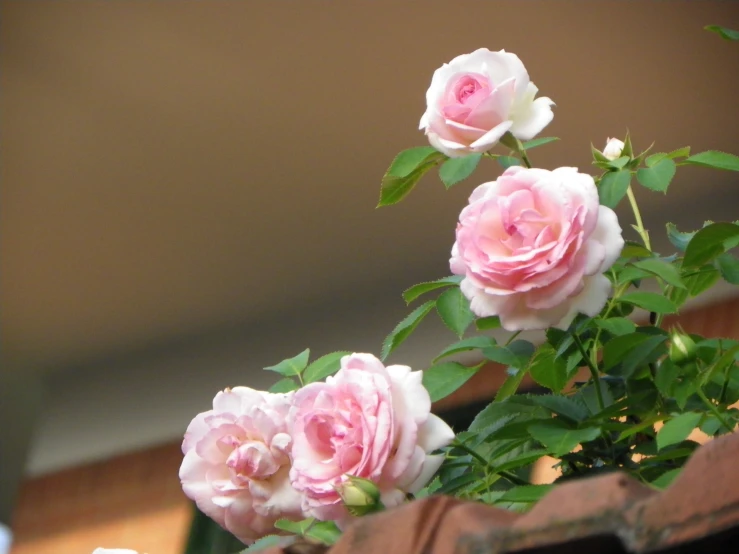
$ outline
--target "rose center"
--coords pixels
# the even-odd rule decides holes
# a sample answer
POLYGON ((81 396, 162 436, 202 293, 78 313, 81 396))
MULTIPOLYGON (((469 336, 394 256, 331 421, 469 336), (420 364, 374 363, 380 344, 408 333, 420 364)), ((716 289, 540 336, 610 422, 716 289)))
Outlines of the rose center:
POLYGON ((264 443, 255 441, 247 441, 234 449, 227 459, 226 463, 233 482, 241 486, 245 485, 250 480, 258 479, 256 480, 266 479, 276 473, 280 466, 279 462, 275 458, 268 447, 264 443))

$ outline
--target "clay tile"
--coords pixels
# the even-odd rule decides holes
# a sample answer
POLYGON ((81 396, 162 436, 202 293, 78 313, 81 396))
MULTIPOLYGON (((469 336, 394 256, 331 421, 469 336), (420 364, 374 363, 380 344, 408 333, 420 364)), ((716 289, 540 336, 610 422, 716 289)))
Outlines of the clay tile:
POLYGON ((454 506, 461 505, 463 501, 450 497, 434 496, 407 504, 394 509, 358 519, 349 526, 342 537, 330 550, 330 554, 418 554, 430 552, 434 542, 439 523, 454 506))
POLYGON ((641 548, 649 548, 658 542, 663 547, 709 535, 739 524, 739 481, 736 476, 736 461, 739 457, 739 435, 732 434, 715 439, 698 449, 669 488, 659 495, 635 509, 635 517, 642 528, 641 548))
POLYGON ((441 521, 430 554, 446 554, 452 552, 465 552, 467 547, 474 551, 475 545, 479 545, 481 541, 487 543, 487 537, 491 534, 507 534, 513 524, 521 515, 513 512, 473 502, 468 502, 452 507, 441 521))

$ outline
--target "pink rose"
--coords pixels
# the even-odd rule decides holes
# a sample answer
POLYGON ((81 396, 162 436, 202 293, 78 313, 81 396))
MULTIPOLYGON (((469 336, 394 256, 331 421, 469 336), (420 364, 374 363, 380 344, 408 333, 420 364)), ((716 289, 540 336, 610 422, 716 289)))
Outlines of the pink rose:
POLYGON ((493 52, 487 49, 479 49, 471 53, 459 56, 435 71, 430 87, 426 93, 427 109, 420 121, 420 129, 424 130, 432 146, 449 157, 460 157, 473 153, 485 152, 493 147, 507 131, 520 140, 529 140, 539 133, 553 118, 551 99, 544 97, 535 100, 538 89, 530 80, 526 69, 519 58, 514 54, 503 51, 493 52))
POLYGON ((624 243, 617 217, 611 209, 600 205, 597 191, 592 177, 578 172, 576 168, 563 167, 552 171, 514 166, 505 171, 496 181, 483 184, 475 189, 460 216, 450 262, 452 273, 465 276, 459 287, 470 302, 471 310, 478 316, 499 316, 503 327, 509 331, 543 329, 551 326, 566 329, 578 312, 595 317, 603 307, 612 288, 609 281, 603 274, 618 258, 624 243))
POLYGON ((422 373, 401 365, 384 366, 380 360, 369 354, 353 354, 342 358, 340 371, 324 383, 312 383, 295 393, 292 417, 294 442, 292 452, 293 462, 290 477, 294 487, 304 494, 303 510, 320 519, 343 521, 348 514, 336 489, 348 481, 347 475, 370 479, 380 488, 382 502, 387 506, 397 505, 404 500, 406 492, 416 492, 428 482, 440 466, 444 456, 428 454, 450 443, 455 435, 449 426, 430 412, 431 405, 429 395, 421 381, 422 373))
POLYGON ((281 517, 302 519, 300 495, 291 487, 289 480, 291 436, 287 432, 287 418, 291 404, 291 394, 272 394, 243 387, 237 387, 217 393, 213 401, 213 409, 196 416, 188 427, 182 446, 184 457, 179 474, 185 494, 196 502, 199 509, 247 544, 272 531, 274 522, 281 517))

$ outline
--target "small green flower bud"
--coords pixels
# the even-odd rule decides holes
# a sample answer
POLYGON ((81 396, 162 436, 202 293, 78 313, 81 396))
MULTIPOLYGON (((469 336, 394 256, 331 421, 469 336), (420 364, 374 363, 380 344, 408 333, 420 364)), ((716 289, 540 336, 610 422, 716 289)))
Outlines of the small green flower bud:
POLYGON ((695 342, 686 334, 672 329, 670 338, 671 342, 669 349, 669 356, 671 361, 677 364, 687 363, 695 360, 697 355, 695 342))
POLYGON ((367 479, 352 476, 348 476, 348 481, 337 486, 336 489, 350 513, 353 515, 358 516, 377 511, 383 508, 380 498, 380 492, 377 486, 371 481, 367 479))

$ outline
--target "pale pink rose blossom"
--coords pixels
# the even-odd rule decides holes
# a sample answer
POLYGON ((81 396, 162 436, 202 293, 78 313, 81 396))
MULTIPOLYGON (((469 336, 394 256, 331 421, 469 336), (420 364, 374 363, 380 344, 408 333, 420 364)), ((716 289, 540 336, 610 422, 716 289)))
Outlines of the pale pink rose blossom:
POLYGON ((469 54, 461 55, 436 70, 426 96, 427 108, 420 121, 420 129, 424 130, 432 146, 449 157, 458 157, 490 150, 508 130, 515 137, 521 140, 530 140, 553 120, 552 101, 546 97, 535 99, 538 89, 530 80, 526 68, 516 55, 503 50, 496 52, 483 48, 469 54))
POLYGON ((139 554, 135 551, 130 549, 112 548, 114 549, 103 548, 99 547, 94 550, 92 554, 139 554))
POLYGON ((450 262, 452 273, 464 276, 460 286, 463 293, 470 301, 471 310, 479 317, 499 316, 503 328, 510 331, 544 329, 551 326, 565 330, 579 312, 594 317, 603 307, 612 288, 609 280, 602 274, 617 260, 624 243, 617 217, 612 210, 599 204, 598 193, 592 177, 578 172, 576 168, 564 167, 552 171, 515 166, 508 169, 495 181, 482 184, 474 190, 460 216, 450 262))
POLYGON ((602 152, 607 159, 611 161, 615 160, 621 156, 625 143, 617 138, 609 138, 605 147, 602 152))
POLYGON ((304 494, 304 511, 319 519, 343 522, 349 516, 336 489, 353 476, 369 479, 379 487, 382 502, 388 507, 402 503, 407 492, 416 492, 428 482, 440 466, 444 456, 430 453, 449 444, 455 436, 451 428, 438 417, 430 413, 431 404, 429 395, 421 381, 422 373, 401 365, 384 366, 382 362, 371 354, 353 354, 342 358, 340 371, 322 383, 312 383, 296 392, 292 417, 293 463, 290 475, 294 487, 304 494))
POLYGON ((287 418, 291 404, 291 394, 273 394, 244 387, 235 387, 218 393, 213 400, 213 409, 196 416, 188 427, 182 446, 184 457, 179 474, 185 494, 196 502, 199 509, 244 542, 248 543, 274 531, 273 523, 280 518, 302 519, 300 496, 289 483, 291 437, 288 433, 287 418))

